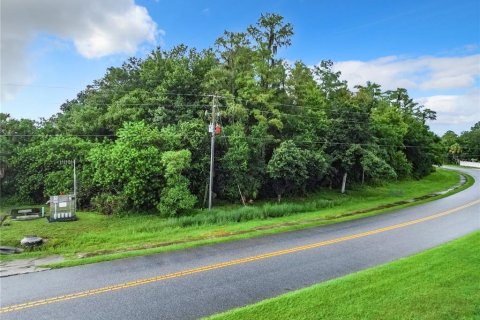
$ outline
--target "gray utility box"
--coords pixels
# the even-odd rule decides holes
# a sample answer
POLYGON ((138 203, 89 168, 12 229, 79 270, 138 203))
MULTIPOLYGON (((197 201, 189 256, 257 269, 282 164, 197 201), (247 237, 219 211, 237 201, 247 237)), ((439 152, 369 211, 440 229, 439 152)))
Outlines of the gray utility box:
POLYGON ((50 215, 49 222, 66 221, 73 221, 77 220, 76 214, 75 209, 76 211, 75 204, 75 199, 74 195, 70 194, 71 195, 61 195, 51 196, 49 201, 50 205, 50 215))

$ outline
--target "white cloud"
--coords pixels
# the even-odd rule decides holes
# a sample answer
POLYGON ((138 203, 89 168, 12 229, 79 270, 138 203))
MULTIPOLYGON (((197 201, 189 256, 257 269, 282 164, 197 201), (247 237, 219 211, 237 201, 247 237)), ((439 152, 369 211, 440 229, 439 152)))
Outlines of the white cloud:
MULTIPOLYGON (((141 43, 146 42, 155 43, 158 34, 162 34, 163 30, 158 30, 156 24, 149 15, 146 9, 135 4, 133 0, 41 0, 1 0, 1 83, 6 84, 25 84, 31 80, 32 75, 29 70, 27 49, 32 40, 40 33, 47 33, 68 41, 72 41, 77 51, 85 58, 98 58, 117 53, 134 54, 141 43)), ((2 86, 1 100, 4 101, 13 98, 19 86, 2 86)))
POLYGON ((458 107, 459 97, 461 96, 455 95, 438 95, 434 96, 426 97, 414 99, 419 103, 430 109, 435 109, 435 111, 443 113, 451 113, 457 111, 458 107))
POLYGON ((408 89, 428 90, 466 88, 473 86, 476 78, 480 76, 480 54, 457 57, 436 57, 428 56, 411 59, 406 59, 395 56, 389 56, 367 61, 359 61, 355 60, 335 62, 334 69, 342 72, 342 79, 347 80, 352 89, 355 85, 363 85, 368 81, 374 82, 380 84, 385 89, 394 89, 401 87, 408 89))
POLYGON ((480 89, 477 88, 464 95, 439 95, 426 97, 415 99, 418 102, 428 108, 437 111, 437 120, 431 124, 444 125, 463 125, 465 129, 469 128, 479 121, 480 121, 480 89))

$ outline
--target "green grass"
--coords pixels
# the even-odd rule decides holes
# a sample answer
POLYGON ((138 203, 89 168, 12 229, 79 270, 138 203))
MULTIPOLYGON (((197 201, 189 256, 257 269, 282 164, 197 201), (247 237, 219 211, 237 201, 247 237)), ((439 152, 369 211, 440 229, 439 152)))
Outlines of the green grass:
MULTIPOLYGON (((1 260, 6 260, 54 255, 62 255, 68 260, 54 267, 62 267, 181 249, 196 246, 240 239, 349 220, 388 211, 390 208, 382 208, 383 205, 409 199, 434 192, 444 190, 458 183, 458 174, 452 171, 438 170, 421 181, 410 180, 391 183, 378 187, 366 187, 353 189, 346 195, 342 195, 335 191, 327 190, 316 194, 306 199, 298 198, 289 203, 277 205, 265 203, 246 208, 231 207, 227 210, 218 209, 210 213, 204 211, 199 214, 178 219, 163 219, 154 215, 106 216, 91 212, 78 212, 79 221, 62 223, 50 223, 45 219, 26 221, 14 221, 7 219, 0 229, 0 244, 16 246, 24 235, 37 235, 47 239, 46 244, 39 248, 18 255, 0 256, 1 260)), ((468 182, 463 188, 473 184, 473 179, 468 177, 468 182)), ((412 203, 395 206, 397 207, 412 205, 412 203)))
POLYGON ((422 253, 393 262, 293 292, 251 305, 208 318, 213 320, 250 319, 416 319, 440 320, 445 319, 480 319, 480 231, 470 235, 422 253))

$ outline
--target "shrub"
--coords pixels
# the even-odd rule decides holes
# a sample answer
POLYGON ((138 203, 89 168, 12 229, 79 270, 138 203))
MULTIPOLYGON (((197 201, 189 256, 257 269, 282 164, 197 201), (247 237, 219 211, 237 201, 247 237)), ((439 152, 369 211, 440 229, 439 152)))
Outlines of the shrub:
POLYGON ((102 213, 107 215, 118 214, 124 212, 127 208, 127 200, 123 196, 119 195, 114 195, 107 193, 102 193, 92 198, 92 204, 96 210, 102 213))
POLYGON ((192 208, 196 202, 196 197, 191 194, 188 187, 189 183, 188 179, 181 174, 190 165, 191 159, 191 154, 189 150, 182 150, 178 151, 168 151, 163 154, 161 160, 162 165, 165 167, 165 173, 166 185, 162 191, 160 201, 157 208, 163 216, 175 216, 180 213, 192 208))

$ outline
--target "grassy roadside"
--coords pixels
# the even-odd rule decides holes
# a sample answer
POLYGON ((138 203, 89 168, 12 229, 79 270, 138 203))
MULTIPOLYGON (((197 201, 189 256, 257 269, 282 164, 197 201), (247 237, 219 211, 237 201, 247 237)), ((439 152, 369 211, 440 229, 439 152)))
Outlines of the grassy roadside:
POLYGON ((411 319, 480 319, 480 274, 477 269, 480 264, 480 231, 425 252, 390 263, 346 276, 274 298, 208 318, 213 320, 242 319, 411 319))
MULTIPOLYGON (((274 218, 256 219, 242 222, 230 221, 213 224, 202 224, 181 227, 174 221, 152 216, 109 217, 87 212, 79 213, 80 220, 75 222, 49 224, 45 219, 19 222, 6 220, 8 225, 1 227, 1 245, 16 245, 23 235, 34 234, 47 238, 49 242, 40 249, 13 256, 1 256, 2 261, 17 258, 27 258, 54 255, 63 255, 68 260, 53 267, 59 267, 83 264, 182 249, 202 245, 234 240, 304 228, 312 226, 334 223, 381 213, 392 209, 383 207, 388 204, 399 202, 446 189, 458 183, 458 173, 445 170, 439 170, 433 174, 419 181, 412 180, 390 183, 380 187, 365 187, 350 191, 348 195, 341 195, 335 191, 324 191, 312 197, 316 200, 329 200, 333 205, 319 210, 274 218)), ((447 196, 443 195, 413 203, 406 203, 395 206, 395 209, 447 196)), ((466 184, 452 192, 457 192, 473 184, 473 178, 469 177, 466 184)), ((296 200, 302 203, 302 198, 296 200)))

